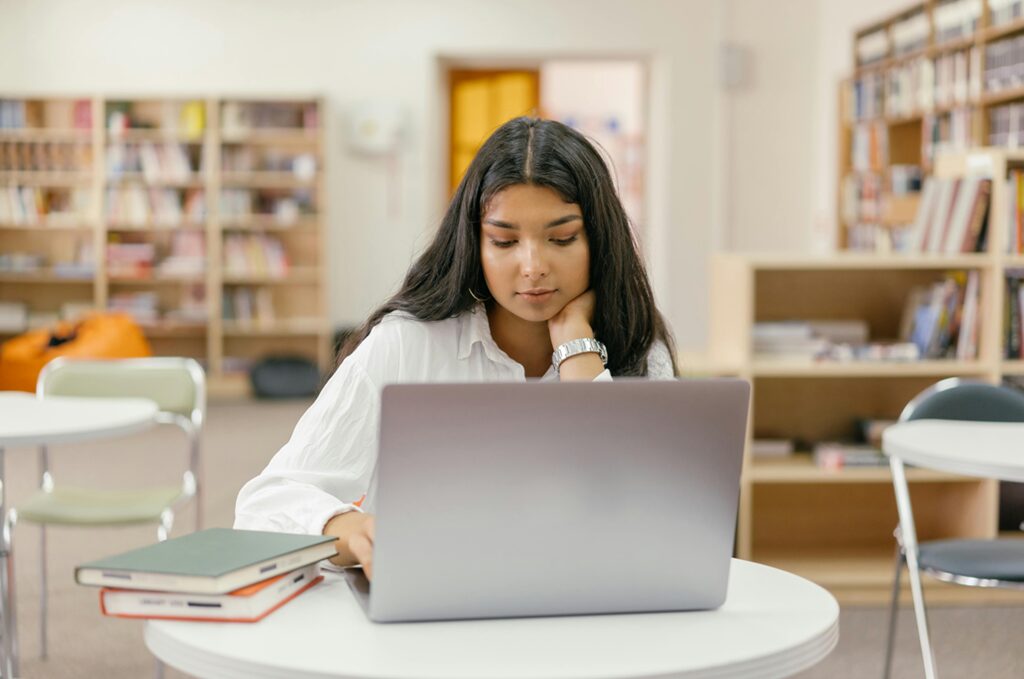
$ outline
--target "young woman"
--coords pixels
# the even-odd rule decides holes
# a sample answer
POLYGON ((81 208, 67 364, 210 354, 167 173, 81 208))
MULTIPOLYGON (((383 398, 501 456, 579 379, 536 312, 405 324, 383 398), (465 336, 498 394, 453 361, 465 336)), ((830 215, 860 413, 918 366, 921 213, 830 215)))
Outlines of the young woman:
POLYGON ((374 313, 342 350, 338 369, 265 470, 242 488, 237 499, 235 528, 333 535, 338 538, 336 565, 361 564, 372 578, 374 488, 370 486, 376 462, 381 387, 387 383, 552 380, 610 380, 613 375, 670 378, 676 374, 671 337, 657 308, 628 221, 603 160, 583 136, 558 122, 519 117, 503 125, 487 140, 468 169, 431 244, 410 269, 399 292, 374 313))

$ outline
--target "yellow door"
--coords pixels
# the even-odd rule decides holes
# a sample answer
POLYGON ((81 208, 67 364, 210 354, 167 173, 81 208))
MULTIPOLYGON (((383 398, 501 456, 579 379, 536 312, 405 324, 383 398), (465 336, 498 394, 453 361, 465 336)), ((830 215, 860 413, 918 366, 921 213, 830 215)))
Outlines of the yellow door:
POLYGON ((510 119, 524 115, 536 115, 539 104, 539 73, 535 71, 451 71, 450 76, 450 100, 451 104, 450 133, 450 190, 454 191, 479 148, 491 133, 502 124, 510 119))

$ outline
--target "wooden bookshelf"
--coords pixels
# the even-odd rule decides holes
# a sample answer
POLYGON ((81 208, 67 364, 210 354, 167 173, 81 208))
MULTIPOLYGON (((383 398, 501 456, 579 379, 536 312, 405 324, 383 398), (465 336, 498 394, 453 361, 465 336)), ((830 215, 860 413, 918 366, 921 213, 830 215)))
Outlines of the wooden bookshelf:
POLYGON ((1024 130, 1016 141, 995 138, 990 123, 994 112, 1001 107, 1024 102, 1024 88, 1001 83, 997 89, 991 89, 985 73, 990 66, 987 48, 998 42, 1024 35, 1024 20, 993 16, 987 2, 977 3, 981 10, 975 26, 964 35, 943 41, 939 34, 940 12, 945 3, 939 0, 912 3, 855 31, 853 41, 854 72, 839 85, 837 240, 840 249, 890 249, 895 229, 901 229, 913 220, 919 194, 893 192, 893 167, 899 165, 917 166, 923 178, 934 172, 934 159, 940 151, 962 151, 992 145, 1024 146, 1024 130), (928 25, 923 44, 907 53, 898 55, 895 34, 913 17, 921 16, 928 25), (881 90, 879 111, 872 106, 856 111, 854 90, 869 91, 872 79, 881 90), (945 87, 941 70, 953 68, 941 60, 963 54, 966 80, 954 74, 953 85, 945 87), (881 57, 864 64, 857 47, 873 37, 883 38, 881 57), (880 158, 858 162, 854 146, 884 136, 886 141, 878 141, 880 158), (935 143, 925 143, 924 139, 940 137, 935 143), (874 126, 878 134, 868 131, 874 126))
POLYGON ((122 294, 155 295, 158 319, 141 324, 156 354, 192 356, 205 364, 212 393, 241 394, 248 390, 243 366, 271 352, 305 355, 327 370, 331 361, 326 298, 324 103, 318 98, 28 97, 0 96, 6 107, 0 116, 0 191, 29 190, 45 204, 75 203, 74 213, 7 216, 0 202, 0 251, 39 259, 29 266, 0 263, 0 301, 24 302, 39 322, 55 320, 66 301, 106 309, 122 294), (155 252, 152 271, 126 273, 111 258, 111 243, 138 244, 155 252), (160 266, 175 249, 176 239, 198 237, 201 244, 184 269, 160 266), (231 233, 247 235, 246 251, 228 267, 231 233), (92 263, 92 269, 75 276, 53 267, 78 258, 92 263), (259 309, 224 304, 224 300, 259 301, 259 309), (264 263, 283 254, 286 264, 271 270, 264 263), (23 120, 11 120, 13 105, 23 120), (79 191, 77 203, 67 196, 79 191))
MULTIPOLYGON (((906 402, 927 387, 946 377, 962 377, 998 383, 1006 376, 1024 376, 1024 360, 1005 358, 1004 304, 1008 303, 1004 278, 1024 261, 1021 255, 1006 253, 1010 229, 1008 173, 1024 167, 1024 151, 981 149, 962 154, 941 154, 933 166, 937 177, 952 177, 974 172, 993 178, 986 252, 955 256, 841 253, 825 256, 803 256, 722 254, 712 264, 710 354, 703 362, 711 373, 738 375, 753 383, 749 442, 756 438, 783 438, 805 442, 849 439, 856 418, 897 419, 906 402), (980 282, 977 356, 968 360, 870 361, 839 362, 765 359, 753 354, 753 326, 757 322, 791 320, 866 320, 872 340, 896 339, 910 288, 943 278, 950 270, 977 271, 980 282)), ((850 467, 833 470, 817 467, 808 451, 780 458, 745 458, 737 543, 739 555, 797 572, 829 588, 846 602, 881 603, 890 595, 897 517, 888 467, 850 467)), ((923 540, 947 537, 994 537, 998 527, 998 482, 914 468, 908 472, 919 535, 923 540)), ((964 596, 957 589, 930 583, 929 600, 976 603, 982 599, 964 596)), ((986 593, 984 600, 1007 601, 1011 594, 986 593)))

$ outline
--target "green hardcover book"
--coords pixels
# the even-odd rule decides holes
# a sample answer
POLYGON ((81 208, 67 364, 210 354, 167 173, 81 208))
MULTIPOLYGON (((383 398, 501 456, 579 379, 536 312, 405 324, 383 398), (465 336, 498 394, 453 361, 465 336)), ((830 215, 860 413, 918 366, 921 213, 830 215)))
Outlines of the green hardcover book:
POLYGON ((217 528, 211 528, 78 566, 75 570, 76 581, 80 584, 128 589, 209 594, 223 594, 333 556, 336 552, 333 537, 217 528))

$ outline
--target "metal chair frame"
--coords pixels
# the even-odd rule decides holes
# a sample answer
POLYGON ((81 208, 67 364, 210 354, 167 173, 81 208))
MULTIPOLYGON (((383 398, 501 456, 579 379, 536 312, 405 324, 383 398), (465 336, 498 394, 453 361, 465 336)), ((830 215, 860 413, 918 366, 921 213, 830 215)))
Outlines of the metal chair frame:
MULTIPOLYGON (((928 622, 921 577, 922 572, 940 581, 967 586, 1024 590, 1024 582, 1008 581, 988 578, 982 579, 936 569, 921 567, 918 560, 919 545, 913 515, 910 495, 903 461, 897 457, 889 457, 899 520, 899 524, 894 532, 897 543, 895 567, 884 670, 885 679, 890 678, 895 641, 896 623, 899 607, 902 567, 907 565, 920 646, 924 662, 925 675, 927 679, 935 679, 936 673, 934 650, 930 639, 928 622)), ((957 378, 948 378, 933 385, 915 396, 905 407, 899 417, 899 423, 914 419, 914 414, 921 404, 938 393, 962 386, 974 384, 1000 388, 987 382, 957 378)))
MULTIPOLYGON (((158 411, 155 422, 176 426, 186 434, 189 450, 189 465, 182 477, 181 493, 172 504, 160 513, 156 535, 159 541, 166 540, 172 530, 176 508, 194 499, 196 515, 195 530, 201 530, 203 505, 202 488, 199 480, 200 468, 200 439, 206 408, 205 373, 195 359, 174 357, 159 357, 136 359, 94 360, 77 360, 62 357, 49 362, 40 373, 37 383, 37 397, 44 398, 47 394, 47 380, 69 363, 108 364, 126 364, 147 368, 185 367, 192 381, 196 396, 189 416, 169 411, 158 411)), ((10 634, 10 644, 14 675, 18 673, 18 651, 13 559, 13 533, 18 521, 18 510, 12 507, 4 518, 3 537, 7 563, 0 576, 8 579, 8 600, 4 603, 8 613, 4 631, 10 634)), ((40 656, 44 659, 48 657, 48 619, 47 546, 46 523, 40 523, 40 656)), ((47 446, 39 446, 40 488, 45 492, 52 492, 55 486, 50 467, 49 452, 47 446)))

